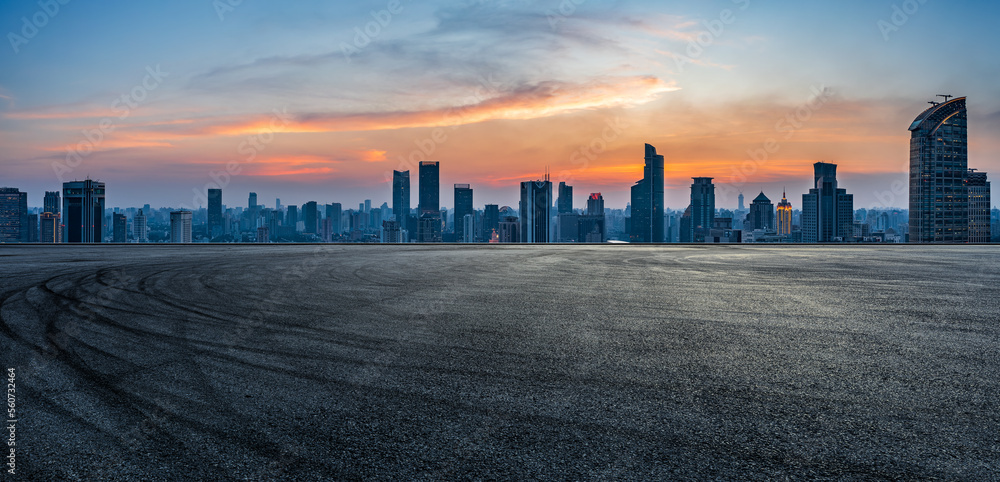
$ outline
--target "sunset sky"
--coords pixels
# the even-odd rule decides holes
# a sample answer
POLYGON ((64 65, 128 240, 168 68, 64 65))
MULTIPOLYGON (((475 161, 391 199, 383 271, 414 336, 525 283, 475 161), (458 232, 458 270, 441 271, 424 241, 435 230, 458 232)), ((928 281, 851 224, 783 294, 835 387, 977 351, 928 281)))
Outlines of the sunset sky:
POLYGON ((855 207, 906 206, 910 123, 938 93, 969 97, 971 167, 1000 175, 1000 28, 1000 3, 982 1, 946 2, 941 0, 808 2, 744 0, 696 1, 322 1, 209 0, 68 2, 50 15, 35 1, 0 1, 5 42, 0 51, 0 184, 29 191, 29 205, 40 206, 44 190, 59 190, 62 180, 95 178, 108 182, 108 207, 198 205, 195 193, 214 181, 224 183, 224 204, 246 206, 248 191, 256 191, 262 204, 332 203, 391 202, 391 170, 415 168, 420 159, 441 161, 442 206, 453 206, 452 183, 472 183, 477 209, 488 203, 517 206, 518 182, 540 178, 548 167, 554 181, 566 180, 575 187, 575 205, 583 206, 588 192, 603 192, 609 207, 624 208, 631 185, 642 176, 643 143, 652 143, 667 160, 667 206, 679 210, 688 204, 692 176, 716 177, 719 207, 735 207, 738 190, 752 200, 760 190, 777 202, 784 187, 796 209, 810 184, 814 161, 838 163, 840 184, 855 196, 855 207))

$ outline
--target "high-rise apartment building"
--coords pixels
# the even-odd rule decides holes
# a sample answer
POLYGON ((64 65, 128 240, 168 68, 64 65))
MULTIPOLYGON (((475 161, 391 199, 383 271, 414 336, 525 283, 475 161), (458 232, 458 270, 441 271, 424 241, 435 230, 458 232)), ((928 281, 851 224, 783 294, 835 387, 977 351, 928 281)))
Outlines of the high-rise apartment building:
POLYGON ((144 209, 140 209, 133 219, 133 234, 137 243, 147 243, 148 241, 147 217, 144 213, 144 209))
POLYGON ((171 243, 192 243, 192 211, 176 211, 170 213, 170 217, 171 235, 170 239, 171 243))

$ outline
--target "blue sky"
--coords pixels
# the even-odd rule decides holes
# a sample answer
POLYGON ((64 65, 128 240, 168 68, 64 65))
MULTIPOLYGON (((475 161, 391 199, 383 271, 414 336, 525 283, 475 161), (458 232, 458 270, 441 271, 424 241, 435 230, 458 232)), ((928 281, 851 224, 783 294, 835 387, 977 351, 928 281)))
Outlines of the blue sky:
MULTIPOLYGON (((31 204, 41 204, 41 191, 58 189, 59 175, 52 163, 66 163, 68 150, 114 113, 114 129, 65 176, 91 176, 108 181, 110 205, 190 203, 191 193, 233 160, 240 168, 225 187, 228 204, 244 203, 247 190, 297 203, 313 200, 353 205, 362 199, 390 200, 384 173, 405 166, 419 146, 445 124, 449 137, 425 157, 442 162, 442 186, 468 182, 476 189, 476 205, 515 202, 517 181, 537 177, 547 166, 577 186, 578 205, 589 192, 603 191, 610 204, 624 206, 631 181, 641 177, 642 142, 654 143, 667 157, 670 207, 684 207, 690 177, 705 175, 744 191, 763 189, 774 200, 786 186, 792 201, 809 187, 811 162, 822 160, 841 164, 842 185, 855 194, 859 207, 879 203, 877 193, 906 175, 907 125, 937 93, 969 96, 972 166, 1000 173, 1000 97, 996 3, 925 1, 764 2, 757 0, 681 2, 518 1, 416 2, 285 2, 250 0, 220 11, 214 1, 137 2, 71 0, 50 17, 37 2, 0 1, 0 30, 7 33, 0 57, 0 182, 34 192, 31 204), (815 88, 826 87, 832 95, 768 161, 746 171, 747 152, 774 136, 774 123, 811 102, 815 88), (122 120, 110 106, 113 100, 136 90, 156 67, 166 74, 122 120), (573 160, 614 119, 628 127, 584 166, 573 160), (292 119, 250 158, 239 146, 270 124, 276 108, 292 119), (22 17, 48 20, 31 39, 22 34, 22 17), (471 107, 458 122, 442 121, 445 112, 471 107), (894 5, 914 13, 893 18, 894 5), (690 55, 698 34, 706 46, 690 55), (376 36, 355 42, 366 28, 376 36)), ((736 204, 728 196, 719 205, 736 204)))

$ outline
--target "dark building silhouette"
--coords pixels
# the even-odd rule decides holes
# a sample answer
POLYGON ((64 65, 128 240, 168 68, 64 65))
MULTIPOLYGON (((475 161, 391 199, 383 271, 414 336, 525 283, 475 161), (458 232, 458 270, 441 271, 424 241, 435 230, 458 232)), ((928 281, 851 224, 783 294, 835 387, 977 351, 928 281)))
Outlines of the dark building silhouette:
POLYGON ((297 224, 299 220, 298 210, 298 206, 288 206, 287 209, 286 220, 285 225, 293 232, 297 232, 297 224))
POLYGON ((645 148, 645 158, 644 177, 631 188, 631 218, 630 241, 637 243, 662 243, 664 234, 664 157, 656 153, 656 148, 646 143, 645 148))
POLYGON ((543 181, 521 182, 520 217, 520 229, 521 243, 550 243, 549 226, 551 218, 552 196, 552 183, 547 179, 543 181))
POLYGON ((750 231, 759 230, 767 232, 777 232, 775 216, 775 207, 770 199, 762 192, 751 202, 747 221, 744 227, 750 231))
POLYGON ((469 184, 454 184, 454 232, 458 241, 464 240, 465 236, 465 224, 467 215, 475 216, 475 211, 473 207, 473 191, 469 184))
POLYGON ((60 193, 57 191, 53 192, 47 191, 44 197, 44 204, 43 213, 61 214, 60 193))
POLYGON ((340 203, 326 204, 326 217, 330 220, 332 225, 331 227, 333 234, 339 235, 343 233, 342 216, 342 206, 340 203))
POLYGON ((318 205, 316 201, 311 201, 303 205, 303 212, 302 214, 305 226, 303 232, 307 234, 318 234, 319 230, 319 223, 320 217, 318 209, 318 205))
POLYGON ((48 212, 41 214, 40 221, 40 242, 48 244, 62 242, 60 219, 59 215, 48 212))
POLYGON ((248 208, 251 209, 256 209, 258 206, 258 200, 257 193, 253 192, 249 192, 248 203, 248 208))
POLYGON ((411 196, 410 171, 393 171, 393 203, 392 208, 395 220, 398 222, 401 229, 406 229, 411 211, 411 196))
POLYGON ((0 188, 0 243, 15 243, 26 242, 29 237, 28 228, 28 222, 27 193, 21 192, 16 188, 0 188))
POLYGON ((579 239, 579 229, 580 215, 572 212, 566 213, 558 213, 557 218, 558 236, 557 241, 561 243, 576 243, 579 239))
POLYGON ((440 207, 440 162, 425 162, 419 163, 419 211, 422 216, 428 214, 439 215, 440 207))
POLYGON ((498 233, 500 220, 499 210, 499 206, 495 204, 486 204, 483 215, 483 227, 481 239, 485 242, 489 242, 493 238, 494 233, 498 233))
POLYGON ((133 219, 133 235, 137 243, 148 243, 147 222, 147 217, 144 212, 149 212, 149 207, 142 209, 140 209, 133 219))
POLYGON ((694 179, 691 188, 691 199, 689 219, 690 223, 686 235, 682 236, 682 242, 703 243, 709 231, 714 226, 715 210, 715 189, 713 178, 699 177, 694 179))
POLYGON ((915 243, 966 243, 969 239, 969 203, 966 179, 968 172, 968 150, 966 97, 962 97, 935 104, 917 117, 911 125, 910 162, 909 241, 915 243))
POLYGON ((442 241, 442 225, 443 219, 440 212, 440 163, 425 161, 419 163, 419 183, 418 190, 419 206, 418 241, 425 243, 434 243, 442 241))
POLYGON ((573 187, 568 185, 564 182, 560 182, 558 187, 557 210, 557 214, 572 213, 573 211, 573 187))
POLYGON ((969 243, 989 243, 991 239, 991 188, 988 180, 987 173, 970 170, 967 176, 967 183, 969 203, 969 243))
POLYGON ((579 217, 577 240, 581 243, 603 243, 607 241, 607 231, 603 197, 601 193, 593 193, 588 197, 587 204, 587 208, 584 215, 579 217))
POLYGON ((222 209, 222 189, 208 189, 208 221, 207 232, 210 239, 214 238, 223 234, 222 209))
POLYGON ((125 215, 116 213, 112 215, 112 239, 114 243, 127 243, 127 219, 125 215))
POLYGON ((845 189, 839 189, 836 174, 837 164, 819 162, 814 165, 814 188, 810 190, 808 194, 803 195, 802 215, 801 219, 803 243, 826 243, 846 240, 854 236, 854 225, 853 195, 847 193, 845 189))
POLYGON ((64 241, 68 243, 103 243, 105 198, 105 183, 87 179, 83 181, 64 182, 63 187, 63 207, 64 241))
POLYGON ((513 243, 519 243, 521 240, 521 236, 519 232, 520 226, 518 218, 511 216, 507 216, 499 223, 498 234, 498 243, 508 244, 513 243))

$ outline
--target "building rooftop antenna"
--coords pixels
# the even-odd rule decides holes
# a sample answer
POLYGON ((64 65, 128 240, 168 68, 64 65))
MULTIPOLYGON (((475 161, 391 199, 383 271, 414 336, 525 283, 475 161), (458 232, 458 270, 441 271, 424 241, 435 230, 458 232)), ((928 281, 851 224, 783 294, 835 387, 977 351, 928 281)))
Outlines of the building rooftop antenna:
POLYGON ((945 102, 948 102, 950 98, 952 98, 955 96, 951 95, 944 95, 940 94, 935 97, 941 97, 945 99, 945 102))

